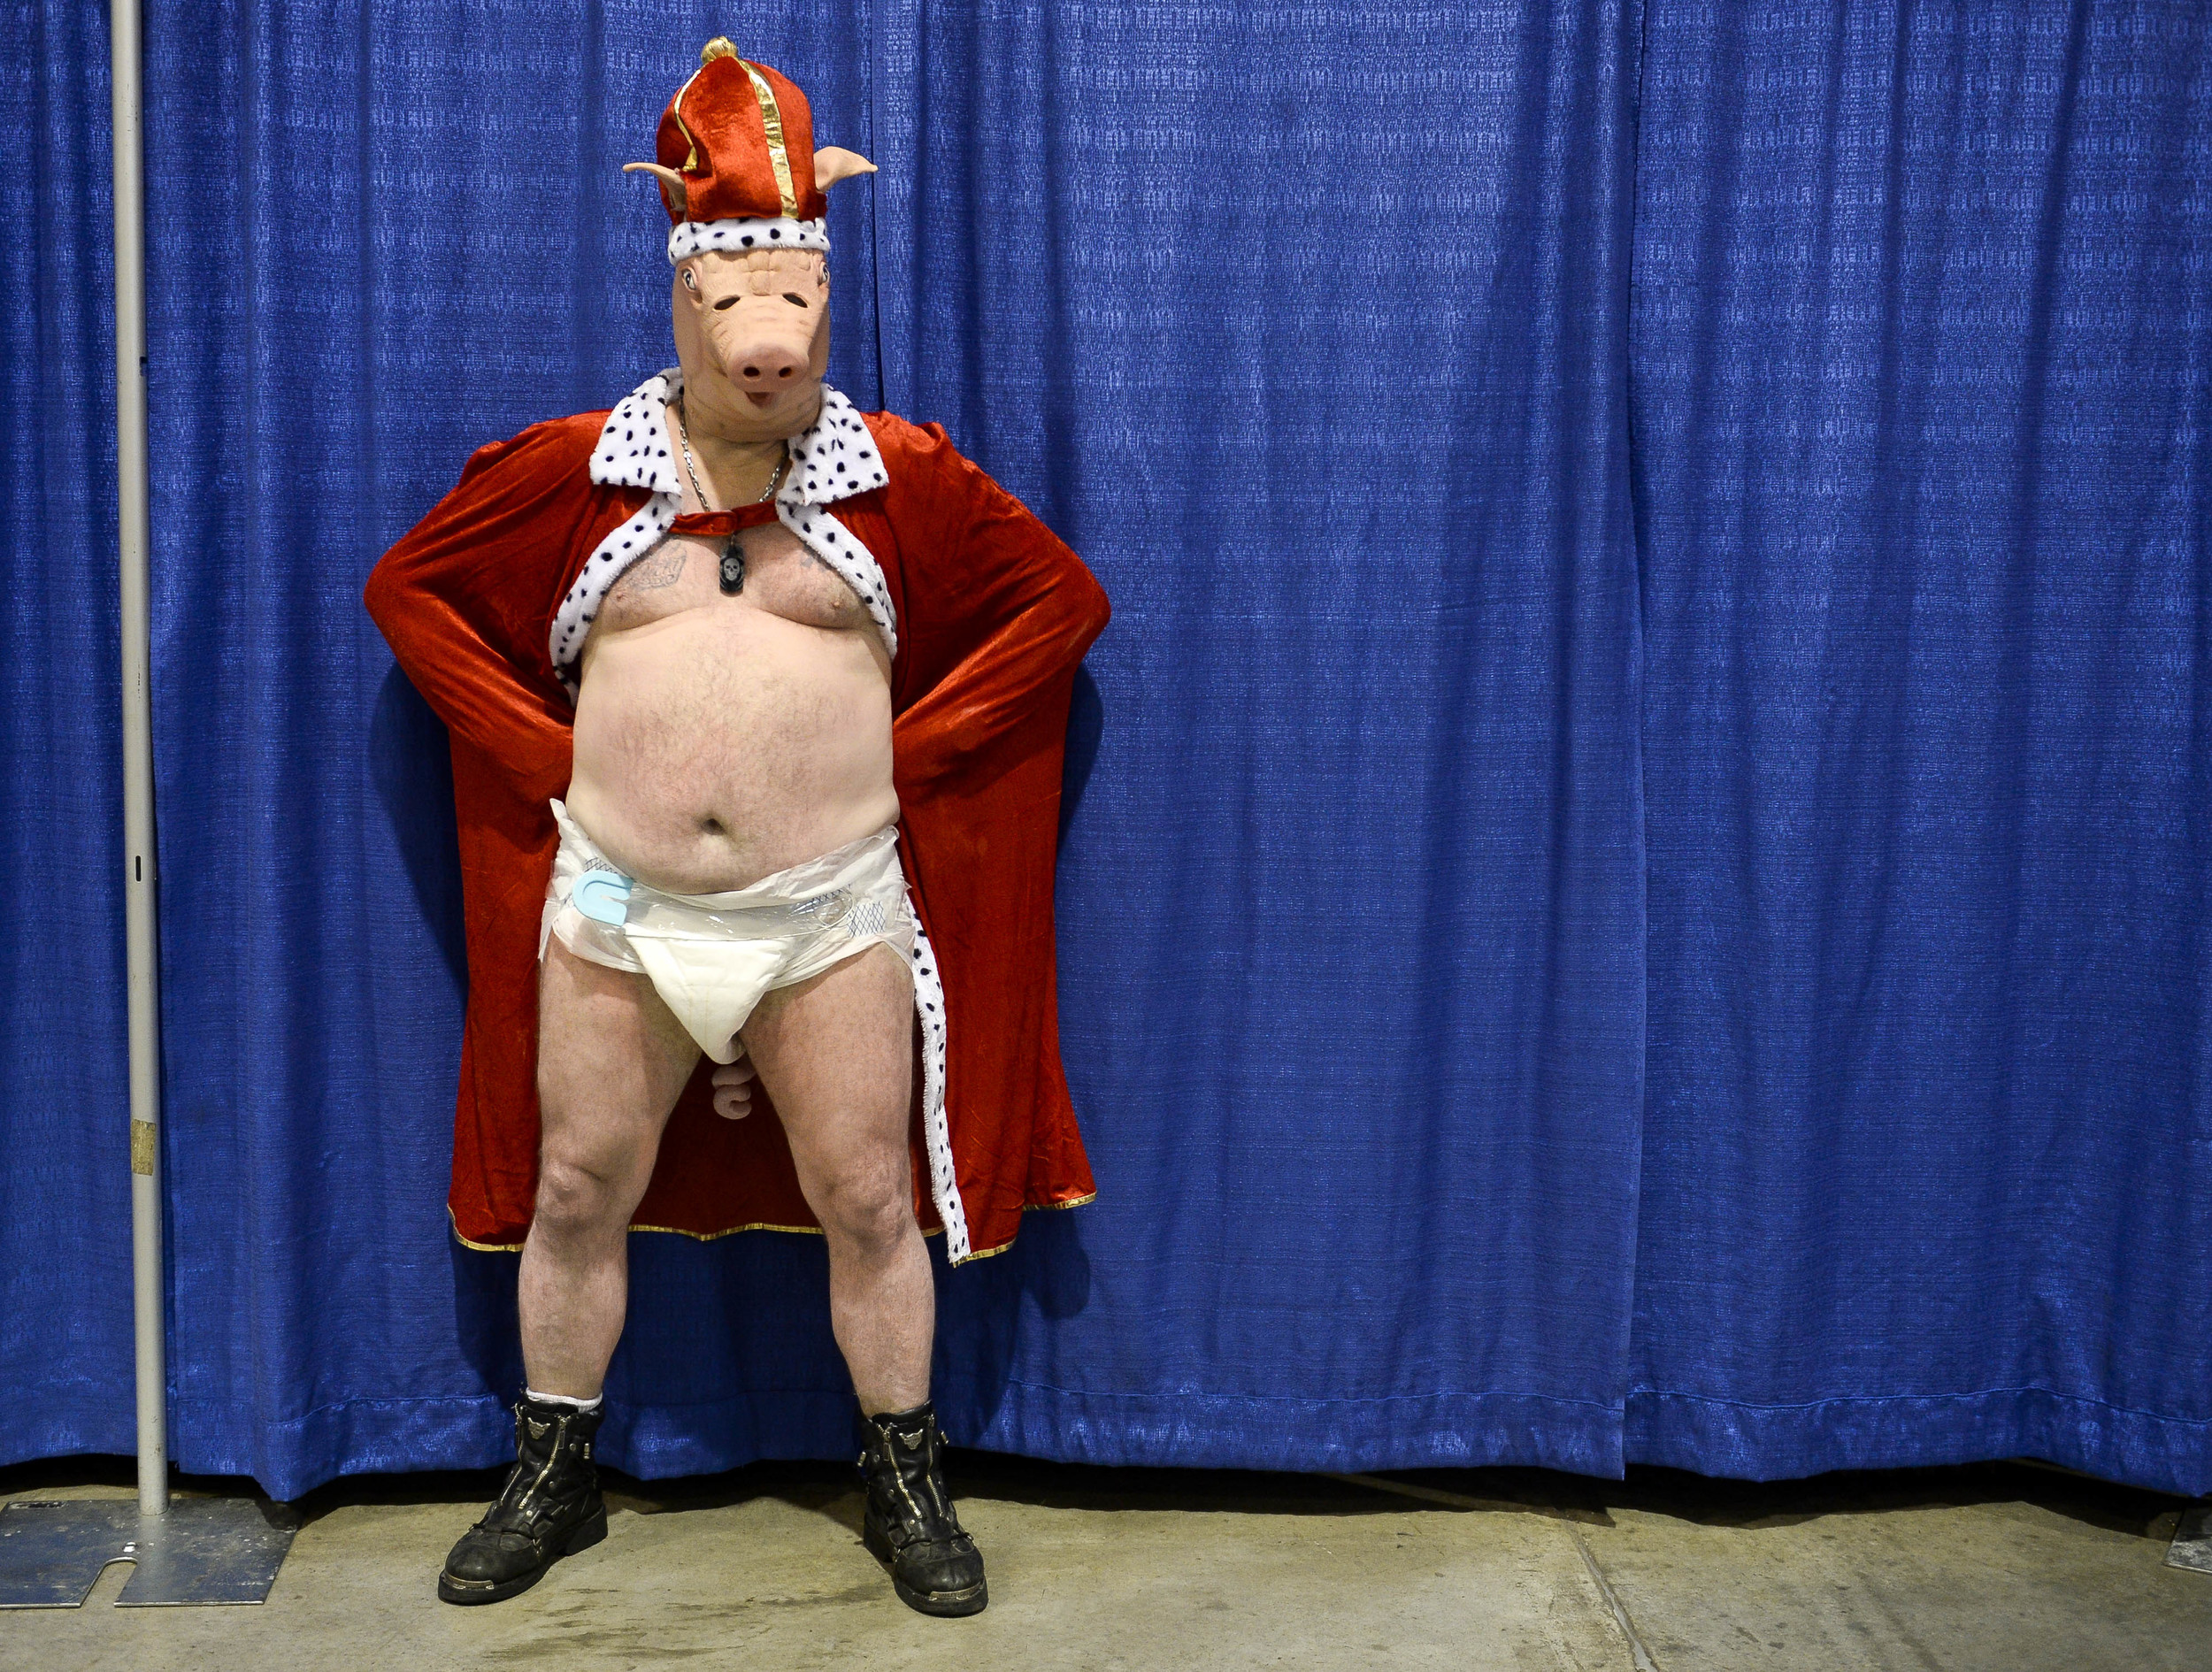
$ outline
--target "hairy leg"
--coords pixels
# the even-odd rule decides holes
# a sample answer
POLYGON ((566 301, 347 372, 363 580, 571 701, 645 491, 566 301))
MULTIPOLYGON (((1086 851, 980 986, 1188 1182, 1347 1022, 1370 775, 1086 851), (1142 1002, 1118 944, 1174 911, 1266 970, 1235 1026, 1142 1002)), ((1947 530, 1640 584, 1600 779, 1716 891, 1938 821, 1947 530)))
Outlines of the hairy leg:
POLYGON ((646 978, 578 959, 555 939, 541 966, 538 1070, 542 1138, 534 1218, 523 1249, 518 1287, 519 1322, 528 1385, 537 1392, 588 1400, 596 1397, 626 1314, 626 1227, 650 1177, 663 1127, 701 1054, 646 978))
POLYGON ((803 1191, 824 1230, 828 1247, 833 1328, 865 1413, 907 1409, 927 1399, 934 1317, 933 1280, 915 1213, 909 1141, 914 1018, 911 980, 902 957, 880 944, 803 983, 765 994, 740 1036, 783 1122, 803 1191))

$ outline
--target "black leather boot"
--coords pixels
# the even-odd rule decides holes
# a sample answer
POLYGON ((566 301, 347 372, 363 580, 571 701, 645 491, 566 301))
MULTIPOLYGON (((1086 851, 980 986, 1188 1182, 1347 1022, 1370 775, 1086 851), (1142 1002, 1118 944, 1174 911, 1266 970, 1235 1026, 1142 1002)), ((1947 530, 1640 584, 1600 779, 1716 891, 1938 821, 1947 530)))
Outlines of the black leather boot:
POLYGON ((941 1442, 932 1404, 926 1402, 910 1410, 864 1417, 867 1442, 859 1462, 866 1493, 863 1542, 890 1572, 897 1596, 916 1610, 933 1615, 960 1616, 981 1612, 988 1602, 982 1560, 972 1538, 962 1530, 945 1486, 940 1459, 941 1442))
POLYGON ((500 1495, 484 1516, 454 1545, 438 1582, 438 1594, 443 1601, 459 1604, 491 1603, 517 1594, 534 1584, 556 1559, 599 1543, 606 1535, 606 1516, 592 1458, 592 1441, 603 1416, 603 1407, 587 1413, 570 1407, 526 1400, 516 1406, 518 1458, 500 1495))

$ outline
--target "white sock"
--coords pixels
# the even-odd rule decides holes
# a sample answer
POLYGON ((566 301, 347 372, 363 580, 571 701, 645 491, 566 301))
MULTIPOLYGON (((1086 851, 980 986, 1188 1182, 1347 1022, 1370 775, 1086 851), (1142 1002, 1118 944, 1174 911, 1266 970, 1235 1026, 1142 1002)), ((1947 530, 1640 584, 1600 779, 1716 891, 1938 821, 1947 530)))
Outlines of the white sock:
POLYGON ((587 1400, 564 1395, 544 1393, 525 1387, 525 1397, 531 1401, 572 1407, 582 1414, 598 1409, 603 1401, 603 1394, 587 1400))

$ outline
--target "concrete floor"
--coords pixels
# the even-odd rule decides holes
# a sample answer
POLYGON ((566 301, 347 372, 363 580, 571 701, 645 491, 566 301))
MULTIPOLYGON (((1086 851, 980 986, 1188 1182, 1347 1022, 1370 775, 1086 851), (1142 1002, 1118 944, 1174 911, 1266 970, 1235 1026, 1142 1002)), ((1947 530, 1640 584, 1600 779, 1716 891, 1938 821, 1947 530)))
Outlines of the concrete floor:
MULTIPOLYGON (((1745 1486, 1648 1469, 1617 1484, 1525 1470, 1431 1472, 1371 1479, 1067 1468, 955 1453, 953 1483, 989 1563, 993 1606, 972 1621, 928 1621, 904 1609, 858 1543, 858 1496, 832 1467, 764 1465, 707 1480, 648 1484, 611 1477, 610 1538, 511 1602, 474 1609, 438 1605, 430 1586, 443 1553, 494 1490, 493 1476, 387 1476, 332 1484, 297 1506, 303 1525, 265 1606, 180 1609, 114 1608, 127 1568, 110 1566, 84 1608, 0 1614, 0 1668, 384 1672, 409 1668, 944 1668, 951 1672, 1159 1672, 1176 1668, 1453 1668, 1457 1672, 1844 1672, 1849 1668, 2088 1672, 2212 1669, 2212 1576, 2163 1567, 2180 1501, 2021 1464, 1745 1486)), ((114 1460, 71 1460, 0 1470, 0 1498, 127 1497, 128 1466, 114 1460)))

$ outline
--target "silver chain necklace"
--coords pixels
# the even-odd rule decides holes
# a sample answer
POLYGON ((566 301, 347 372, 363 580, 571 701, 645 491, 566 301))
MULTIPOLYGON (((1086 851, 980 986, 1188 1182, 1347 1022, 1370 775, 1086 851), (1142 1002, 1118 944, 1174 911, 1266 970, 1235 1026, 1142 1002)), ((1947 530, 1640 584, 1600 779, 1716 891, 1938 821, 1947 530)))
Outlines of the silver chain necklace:
MULTIPOLYGON (((694 492, 703 512, 713 510, 703 489, 689 440, 683 401, 680 395, 676 403, 680 448, 694 492)), ((757 503, 766 501, 774 492, 789 462, 787 448, 785 456, 780 460, 767 484, 753 502, 757 503)))
MULTIPOLYGON (((734 533, 725 539, 719 562, 718 585, 723 594, 734 595, 742 591, 745 577, 745 559, 742 547, 734 533)), ((703 511, 712 510, 702 482, 688 436, 682 398, 675 403, 680 448, 692 487, 703 511)), ((789 462, 788 449, 779 462, 767 484, 753 502, 757 504, 767 500, 775 490, 789 462)))

